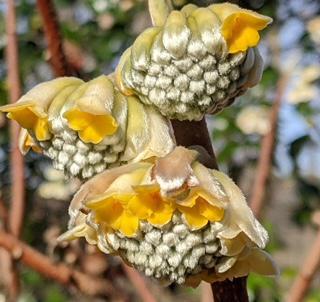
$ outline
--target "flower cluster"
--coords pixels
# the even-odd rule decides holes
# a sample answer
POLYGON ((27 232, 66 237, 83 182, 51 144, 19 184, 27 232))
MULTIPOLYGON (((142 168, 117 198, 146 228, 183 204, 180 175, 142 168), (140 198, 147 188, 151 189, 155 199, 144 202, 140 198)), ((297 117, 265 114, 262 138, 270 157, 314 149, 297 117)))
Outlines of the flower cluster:
POLYGON ((142 105, 137 97, 131 96, 127 97, 120 93, 114 85, 112 78, 104 75, 85 83, 80 79, 69 77, 59 78, 36 86, 20 99, 17 103, 1 107, 0 110, 8 113, 8 117, 18 122, 23 128, 20 139, 20 148, 24 154, 31 148, 36 151, 44 153, 53 160, 55 168, 63 170, 65 175, 87 179, 109 167, 154 156, 163 156, 172 150, 175 143, 169 122, 152 108, 142 105))
POLYGON ((254 217, 238 187, 223 173, 206 168, 196 160, 196 152, 178 147, 170 154, 153 162, 143 162, 112 169, 94 177, 89 182, 84 184, 70 205, 70 230, 61 236, 60 240, 72 239, 84 236, 89 243, 97 245, 103 252, 121 255, 124 260, 149 276, 167 284, 174 282, 181 284, 198 285, 201 280, 210 282, 247 275, 251 271, 269 275, 277 272, 269 256, 261 250, 265 245, 268 237, 266 232, 254 217), (173 160, 182 156, 187 160, 183 162, 173 160))
POLYGON ((139 36, 131 48, 124 53, 114 76, 103 75, 88 82, 72 77, 59 78, 36 86, 22 97, 17 103, 0 107, 0 111, 5 112, 22 127, 20 138, 20 149, 24 154, 31 149, 37 152, 42 152, 53 160, 54 166, 66 175, 86 180, 71 202, 69 209, 70 218, 68 231, 60 237, 60 241, 85 237, 88 243, 96 245, 104 252, 118 255, 130 264, 146 274, 164 283, 198 285, 201 280, 211 282, 243 276, 252 271, 266 275, 276 274, 276 269, 268 254, 263 251, 268 238, 266 231, 254 217, 238 187, 224 173, 208 169, 197 160, 198 152, 177 147, 168 118, 199 120, 207 113, 214 113, 231 104, 234 98, 259 81, 262 70, 262 61, 256 46, 259 40, 259 32, 271 22, 269 18, 228 3, 212 5, 204 9, 190 4, 175 12, 165 0, 149 0, 151 14, 154 25, 139 36))
POLYGON ((167 11, 161 11, 160 2, 150 7, 155 26, 146 30, 137 38, 132 47, 125 52, 117 69, 117 84, 125 94, 137 93, 143 102, 157 107, 160 112, 167 117, 182 120, 199 120, 207 113, 216 113, 232 103, 235 97, 243 93, 246 89, 255 85, 260 81, 263 67, 261 56, 255 47, 259 41, 259 31, 266 27, 271 21, 270 17, 263 16, 252 11, 242 9, 235 5, 227 3, 223 4, 214 4, 206 8, 199 8, 194 5, 187 5, 180 11, 171 11, 165 19, 161 14, 165 15, 167 11))

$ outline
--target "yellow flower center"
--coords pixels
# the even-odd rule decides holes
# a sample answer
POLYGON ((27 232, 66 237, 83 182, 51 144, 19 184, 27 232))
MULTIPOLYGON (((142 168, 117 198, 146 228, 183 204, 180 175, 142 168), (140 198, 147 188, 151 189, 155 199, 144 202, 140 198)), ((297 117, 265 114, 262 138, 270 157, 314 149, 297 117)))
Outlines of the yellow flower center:
POLYGON ((79 136, 83 142, 97 144, 101 142, 106 136, 112 135, 118 130, 118 125, 115 119, 110 115, 95 115, 87 112, 83 112, 77 109, 73 109, 66 112, 64 116, 67 120, 70 128, 78 132, 79 136))

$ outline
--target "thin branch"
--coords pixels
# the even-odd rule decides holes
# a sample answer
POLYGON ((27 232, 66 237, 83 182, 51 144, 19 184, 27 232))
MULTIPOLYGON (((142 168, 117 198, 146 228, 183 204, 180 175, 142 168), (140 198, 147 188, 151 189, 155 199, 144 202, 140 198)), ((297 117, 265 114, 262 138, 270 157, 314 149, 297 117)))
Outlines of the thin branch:
MULTIPOLYGON (((10 155, 12 187, 11 192, 11 207, 9 215, 9 231, 14 235, 18 237, 20 235, 23 221, 25 201, 24 178, 24 161, 19 149, 19 133, 20 129, 17 123, 13 122, 10 125, 10 132, 11 150, 10 155)), ((12 0, 8 0, 7 21, 6 25, 8 38, 7 51, 8 81, 10 102, 15 103, 19 98, 21 94, 19 71, 18 50, 16 32, 16 19, 14 1, 12 0)))
POLYGON ((84 293, 90 295, 111 295, 116 292, 110 282, 84 274, 84 273, 74 270, 62 263, 54 263, 47 257, 26 244, 22 242, 10 234, 0 230, 0 246, 7 250, 15 260, 20 262, 46 277, 51 279, 65 286, 74 286, 84 293))
POLYGON ((134 269, 128 266, 127 266, 124 262, 122 266, 129 279, 135 287, 141 298, 143 302, 156 302, 156 300, 153 295, 150 291, 143 277, 134 269))
POLYGON ((268 133, 264 136, 261 145, 261 149, 257 167, 257 171, 255 175, 255 180, 253 185, 253 189, 251 194, 250 203, 253 212, 257 218, 260 216, 263 204, 267 182, 271 171, 272 161, 276 137, 278 122, 279 112, 284 92, 287 82, 287 75, 282 75, 278 82, 277 89, 273 105, 272 106, 270 118, 270 129, 268 133))
POLYGON ((37 6, 43 22, 45 34, 47 40, 49 53, 50 53, 50 62, 53 70, 56 76, 68 76, 73 75, 74 72, 72 71, 70 66, 67 61, 63 48, 63 45, 56 13, 54 6, 51 0, 37 0, 37 6))
MULTIPOLYGON (((211 161, 207 165, 208 167, 213 168, 219 168, 215 157, 205 119, 198 122, 182 121, 173 120, 172 123, 174 130, 176 138, 178 144, 187 147, 194 145, 199 145, 205 148, 211 156, 211 161)), ((215 302, 248 302, 248 296, 246 286, 246 276, 241 278, 234 278, 233 281, 225 280, 227 281, 213 283, 211 286, 214 299, 215 302)))
MULTIPOLYGON (((19 143, 19 133, 20 129, 17 123, 11 122, 10 125, 10 137, 11 145, 10 160, 11 182, 11 207, 9 212, 8 225, 9 231, 16 237, 20 236, 23 223, 25 204, 24 171, 24 161, 18 147, 19 143)), ((6 55, 8 74, 9 98, 11 103, 17 102, 21 94, 21 88, 19 76, 19 65, 18 48, 16 32, 16 17, 15 4, 13 0, 7 0, 6 30, 8 43, 7 42, 6 55)), ((10 300, 15 301, 19 292, 19 276, 14 264, 8 255, 3 258, 8 263, 4 266, 10 270, 8 273, 8 285, 10 300)))
POLYGON ((320 227, 318 233, 314 242, 304 263, 303 263, 299 273, 294 283, 289 291, 288 298, 285 300, 288 302, 300 302, 304 301, 304 298, 320 265, 320 227))

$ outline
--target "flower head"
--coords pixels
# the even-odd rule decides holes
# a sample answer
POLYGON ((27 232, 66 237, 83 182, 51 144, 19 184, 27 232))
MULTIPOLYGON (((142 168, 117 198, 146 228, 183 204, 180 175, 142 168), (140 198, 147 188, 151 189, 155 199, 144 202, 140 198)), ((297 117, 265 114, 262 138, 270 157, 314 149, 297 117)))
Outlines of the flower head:
POLYGON ((243 9, 234 4, 228 3, 223 3, 219 4, 214 4, 208 7, 217 15, 221 22, 221 28, 222 34, 226 41, 229 49, 229 53, 236 53, 240 51, 245 51, 251 47, 255 47, 258 43, 260 39, 259 31, 263 30, 265 28, 272 22, 271 18, 257 13, 251 10, 243 9))
POLYGON ((116 81, 119 88, 125 94, 138 94, 142 102, 153 105, 166 117, 182 120, 201 120, 206 113, 216 113, 231 104, 237 96, 241 95, 247 89, 254 86, 260 81, 263 65, 259 52, 255 47, 259 41, 258 31, 264 28, 271 22, 270 18, 228 3, 212 5, 206 8, 200 8, 194 5, 187 5, 180 11, 171 11, 166 5, 164 0, 150 0, 150 11, 155 26, 147 29, 138 37, 132 46, 123 55, 116 71, 116 81))
POLYGON ((52 159, 56 168, 64 171, 66 175, 85 179, 101 172, 111 165, 116 165, 148 158, 154 156, 163 156, 172 150, 175 145, 170 123, 152 108, 147 107, 140 103, 138 98, 134 96, 126 96, 119 92, 113 83, 113 77, 103 75, 87 82, 74 78, 61 78, 44 83, 35 87, 14 104, 1 107, 0 110, 8 113, 9 118, 14 119, 23 127, 20 142, 20 148, 23 154, 31 149, 41 151, 52 159))
POLYGON ((178 146, 172 153, 165 157, 156 159, 155 162, 143 162, 131 164, 103 172, 84 184, 74 198, 70 206, 70 230, 61 236, 59 240, 73 239, 79 237, 86 237, 88 242, 97 245, 103 252, 117 254, 129 263, 147 275, 166 283, 176 282, 197 285, 201 280, 216 281, 245 275, 252 271, 268 275, 274 274, 276 269, 268 254, 262 251, 268 239, 267 233, 253 216, 239 188, 223 173, 206 168, 197 161, 195 152, 178 146), (181 169, 177 171, 176 161, 181 169))

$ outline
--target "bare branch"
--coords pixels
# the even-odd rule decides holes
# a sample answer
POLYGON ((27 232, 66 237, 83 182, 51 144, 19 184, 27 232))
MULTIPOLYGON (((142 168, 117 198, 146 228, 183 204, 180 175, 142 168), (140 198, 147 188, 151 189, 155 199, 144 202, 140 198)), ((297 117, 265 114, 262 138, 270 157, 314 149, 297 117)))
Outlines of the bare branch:
POLYGON ((63 45, 59 27, 55 10, 53 4, 51 0, 37 0, 37 6, 43 22, 45 34, 47 40, 49 53, 50 53, 50 62, 53 70, 56 76, 68 76, 73 75, 73 71, 68 63, 63 49, 63 45))
POLYGON ((272 160, 276 137, 278 122, 279 112, 283 95, 287 82, 287 75, 282 75, 278 82, 276 94, 273 105, 271 110, 270 121, 270 131, 264 137, 261 144, 261 149, 254 182, 250 200, 250 205, 255 216, 258 217, 260 216, 263 204, 267 182, 270 174, 272 164, 272 160))
POLYGON ((286 300, 288 302, 300 302, 304 301, 304 298, 320 265, 320 228, 315 240, 304 263, 303 263, 298 276, 297 277, 289 292, 288 296, 286 300))
POLYGON ((54 263, 47 257, 26 244, 20 241, 10 234, 0 230, 0 246, 8 251, 16 261, 20 261, 25 265, 36 271, 46 277, 52 279, 65 286, 74 286, 84 293, 90 295, 114 295, 115 291, 113 287, 109 281, 87 275, 71 268, 61 263, 54 263))
MULTIPOLYGON (((19 141, 19 133, 20 129, 17 123, 11 121, 10 126, 10 137, 11 145, 10 160, 11 182, 11 207, 9 212, 8 227, 9 231, 15 236, 19 236, 21 232, 23 222, 25 203, 24 174, 24 161, 18 147, 19 141)), ((17 102, 21 94, 21 88, 19 76, 19 67, 18 48, 16 32, 16 17, 15 4, 13 0, 8 0, 7 3, 8 6, 6 18, 6 31, 8 41, 6 51, 6 57, 8 72, 9 98, 11 103, 17 102)), ((19 292, 19 277, 14 265, 11 261, 8 255, 3 258, 8 264, 4 266, 9 269, 8 276, 8 287, 10 296, 10 300, 14 301, 17 297, 19 292)))

